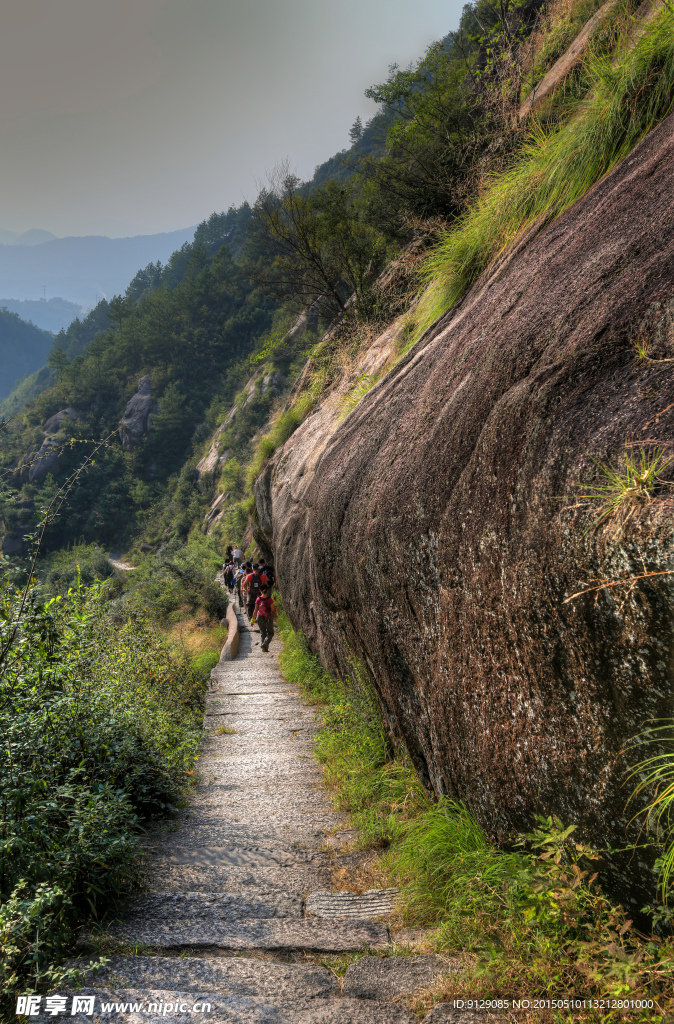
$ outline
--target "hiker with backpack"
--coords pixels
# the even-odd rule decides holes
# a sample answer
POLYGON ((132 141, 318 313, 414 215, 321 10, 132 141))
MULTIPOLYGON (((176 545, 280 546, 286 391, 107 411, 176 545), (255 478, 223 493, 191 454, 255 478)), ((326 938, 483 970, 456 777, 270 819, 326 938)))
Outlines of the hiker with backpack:
POLYGON ((274 586, 276 581, 275 578, 275 573, 273 565, 266 563, 259 568, 263 579, 263 584, 265 581, 265 577, 271 591, 274 586))
POLYGON ((266 578, 263 580, 257 562, 252 565, 252 572, 245 578, 245 588, 247 596, 247 611, 249 620, 252 622, 256 600, 260 597, 263 585, 268 585, 266 578))
POLYGON ((268 652, 269 644, 274 635, 274 622, 278 613, 268 585, 262 585, 260 594, 255 601, 251 622, 251 626, 257 621, 260 627, 261 641, 261 650, 268 652))
POLYGON ((243 608, 243 602, 241 588, 242 583, 245 576, 245 572, 243 568, 239 567, 235 569, 233 577, 233 586, 237 595, 239 607, 243 608))

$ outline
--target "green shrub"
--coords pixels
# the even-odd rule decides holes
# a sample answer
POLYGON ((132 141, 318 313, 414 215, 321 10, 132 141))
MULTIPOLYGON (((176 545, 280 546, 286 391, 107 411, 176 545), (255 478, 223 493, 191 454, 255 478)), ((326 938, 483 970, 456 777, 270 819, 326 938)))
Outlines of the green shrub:
POLYGON ((222 556, 215 541, 194 531, 186 542, 174 539, 155 554, 143 557, 135 571, 125 577, 123 593, 111 602, 114 616, 122 622, 131 612, 155 619, 163 623, 173 621, 175 617, 202 607, 210 617, 220 619, 225 615, 228 601, 227 594, 214 577, 222 565, 222 556))
POLYGON ((66 594, 70 588, 78 586, 78 579, 85 587, 113 576, 114 570, 105 551, 96 544, 76 543, 71 547, 56 551, 46 556, 39 566, 40 583, 45 593, 51 595, 66 594))
POLYGON ((75 927, 90 915, 98 917, 138 883, 141 852, 138 836, 142 819, 172 810, 190 777, 197 754, 203 710, 204 679, 186 656, 178 654, 155 631, 138 619, 115 625, 107 615, 100 588, 81 588, 42 603, 33 591, 21 611, 21 595, 10 576, 4 578, 0 592, 0 789, 2 796, 2 829, 0 835, 0 953, 6 984, 29 988, 43 983, 46 973, 72 945, 75 927))

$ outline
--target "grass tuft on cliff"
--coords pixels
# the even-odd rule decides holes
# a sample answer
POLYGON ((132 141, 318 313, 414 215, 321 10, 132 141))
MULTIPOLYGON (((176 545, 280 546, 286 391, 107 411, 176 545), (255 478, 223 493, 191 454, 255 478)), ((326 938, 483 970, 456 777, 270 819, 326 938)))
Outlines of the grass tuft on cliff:
MULTIPOLYGON (((551 817, 538 817, 536 827, 508 852, 496 848, 465 806, 447 799, 431 802, 411 764, 388 742, 374 696, 358 665, 345 684, 326 673, 302 634, 294 631, 283 613, 278 626, 285 646, 279 660, 285 677, 300 685, 304 697, 319 708, 323 724, 316 749, 337 807, 349 813, 365 847, 384 850, 379 869, 402 893, 401 923, 429 928, 424 948, 460 957, 462 968, 438 990, 427 993, 413 1008, 422 1012, 440 999, 579 999, 652 1000, 652 1005, 630 1010, 631 1021, 655 1021, 674 1006, 674 939, 637 934, 622 907, 614 904, 596 885, 597 852, 577 841, 574 829, 551 817)), ((573 1020, 612 1020, 623 1016, 617 1008, 605 1014, 584 1008, 573 1012, 573 1020)))
POLYGON ((637 43, 616 60, 606 56, 591 55, 585 69, 591 85, 589 95, 575 105, 566 123, 548 128, 534 123, 529 140, 514 166, 490 180, 479 199, 450 231, 445 233, 425 263, 423 273, 427 286, 416 313, 415 340, 441 315, 459 300, 488 266, 528 228, 538 220, 547 221, 566 210, 615 167, 647 133, 669 114, 674 100, 674 11, 667 6, 652 20, 637 43))

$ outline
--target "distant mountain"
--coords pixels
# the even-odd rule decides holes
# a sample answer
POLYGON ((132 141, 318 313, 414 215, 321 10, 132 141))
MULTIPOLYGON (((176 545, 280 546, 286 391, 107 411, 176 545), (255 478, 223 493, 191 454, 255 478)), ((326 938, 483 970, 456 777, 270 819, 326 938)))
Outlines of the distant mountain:
POLYGON ((66 328, 77 317, 81 317, 83 313, 83 307, 58 297, 47 300, 43 299, 35 300, 0 299, 0 308, 5 307, 11 312, 15 313, 23 320, 32 322, 35 326, 54 333, 66 328))
POLYGON ((0 229, 0 244, 5 245, 38 245, 57 238, 58 237, 48 231, 40 229, 31 229, 20 234, 16 232, 5 229, 0 229))
POLYGON ((50 232, 40 229, 31 229, 17 236, 11 244, 19 246, 28 246, 39 245, 58 238, 50 232))
POLYGON ((180 231, 115 239, 99 236, 55 238, 35 244, 29 242, 17 244, 26 235, 35 235, 31 230, 11 244, 0 244, 0 293, 21 300, 37 300, 45 289, 49 294, 62 296, 67 300, 90 309, 103 297, 111 298, 115 294, 123 294, 139 268, 158 261, 165 262, 175 250, 193 239, 194 226, 180 231))
POLYGON ((20 319, 18 315, 6 309, 0 309, 0 399, 9 395, 15 382, 45 365, 53 340, 52 334, 20 319))

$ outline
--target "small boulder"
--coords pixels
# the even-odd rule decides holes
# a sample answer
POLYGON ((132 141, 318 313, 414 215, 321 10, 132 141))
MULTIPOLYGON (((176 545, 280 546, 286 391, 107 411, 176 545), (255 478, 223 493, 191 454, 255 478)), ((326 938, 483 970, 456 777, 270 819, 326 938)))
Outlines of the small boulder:
POLYGON ((69 419, 74 422, 82 416, 77 409, 71 407, 59 411, 46 420, 43 425, 42 429, 45 434, 54 434, 59 430, 64 420, 69 419))
POLYGON ((57 475, 61 467, 61 443, 56 437, 48 435, 44 440, 29 469, 28 478, 30 483, 40 482, 49 473, 57 475))
POLYGON ((145 375, 140 379, 137 393, 129 401, 119 427, 119 435, 124 449, 130 451, 150 432, 151 422, 151 415, 156 412, 157 406, 152 394, 151 376, 145 375))
POLYGON ((264 395, 268 392, 275 396, 281 395, 282 390, 282 386, 285 379, 277 370, 266 375, 262 380, 260 387, 261 394, 264 395))

